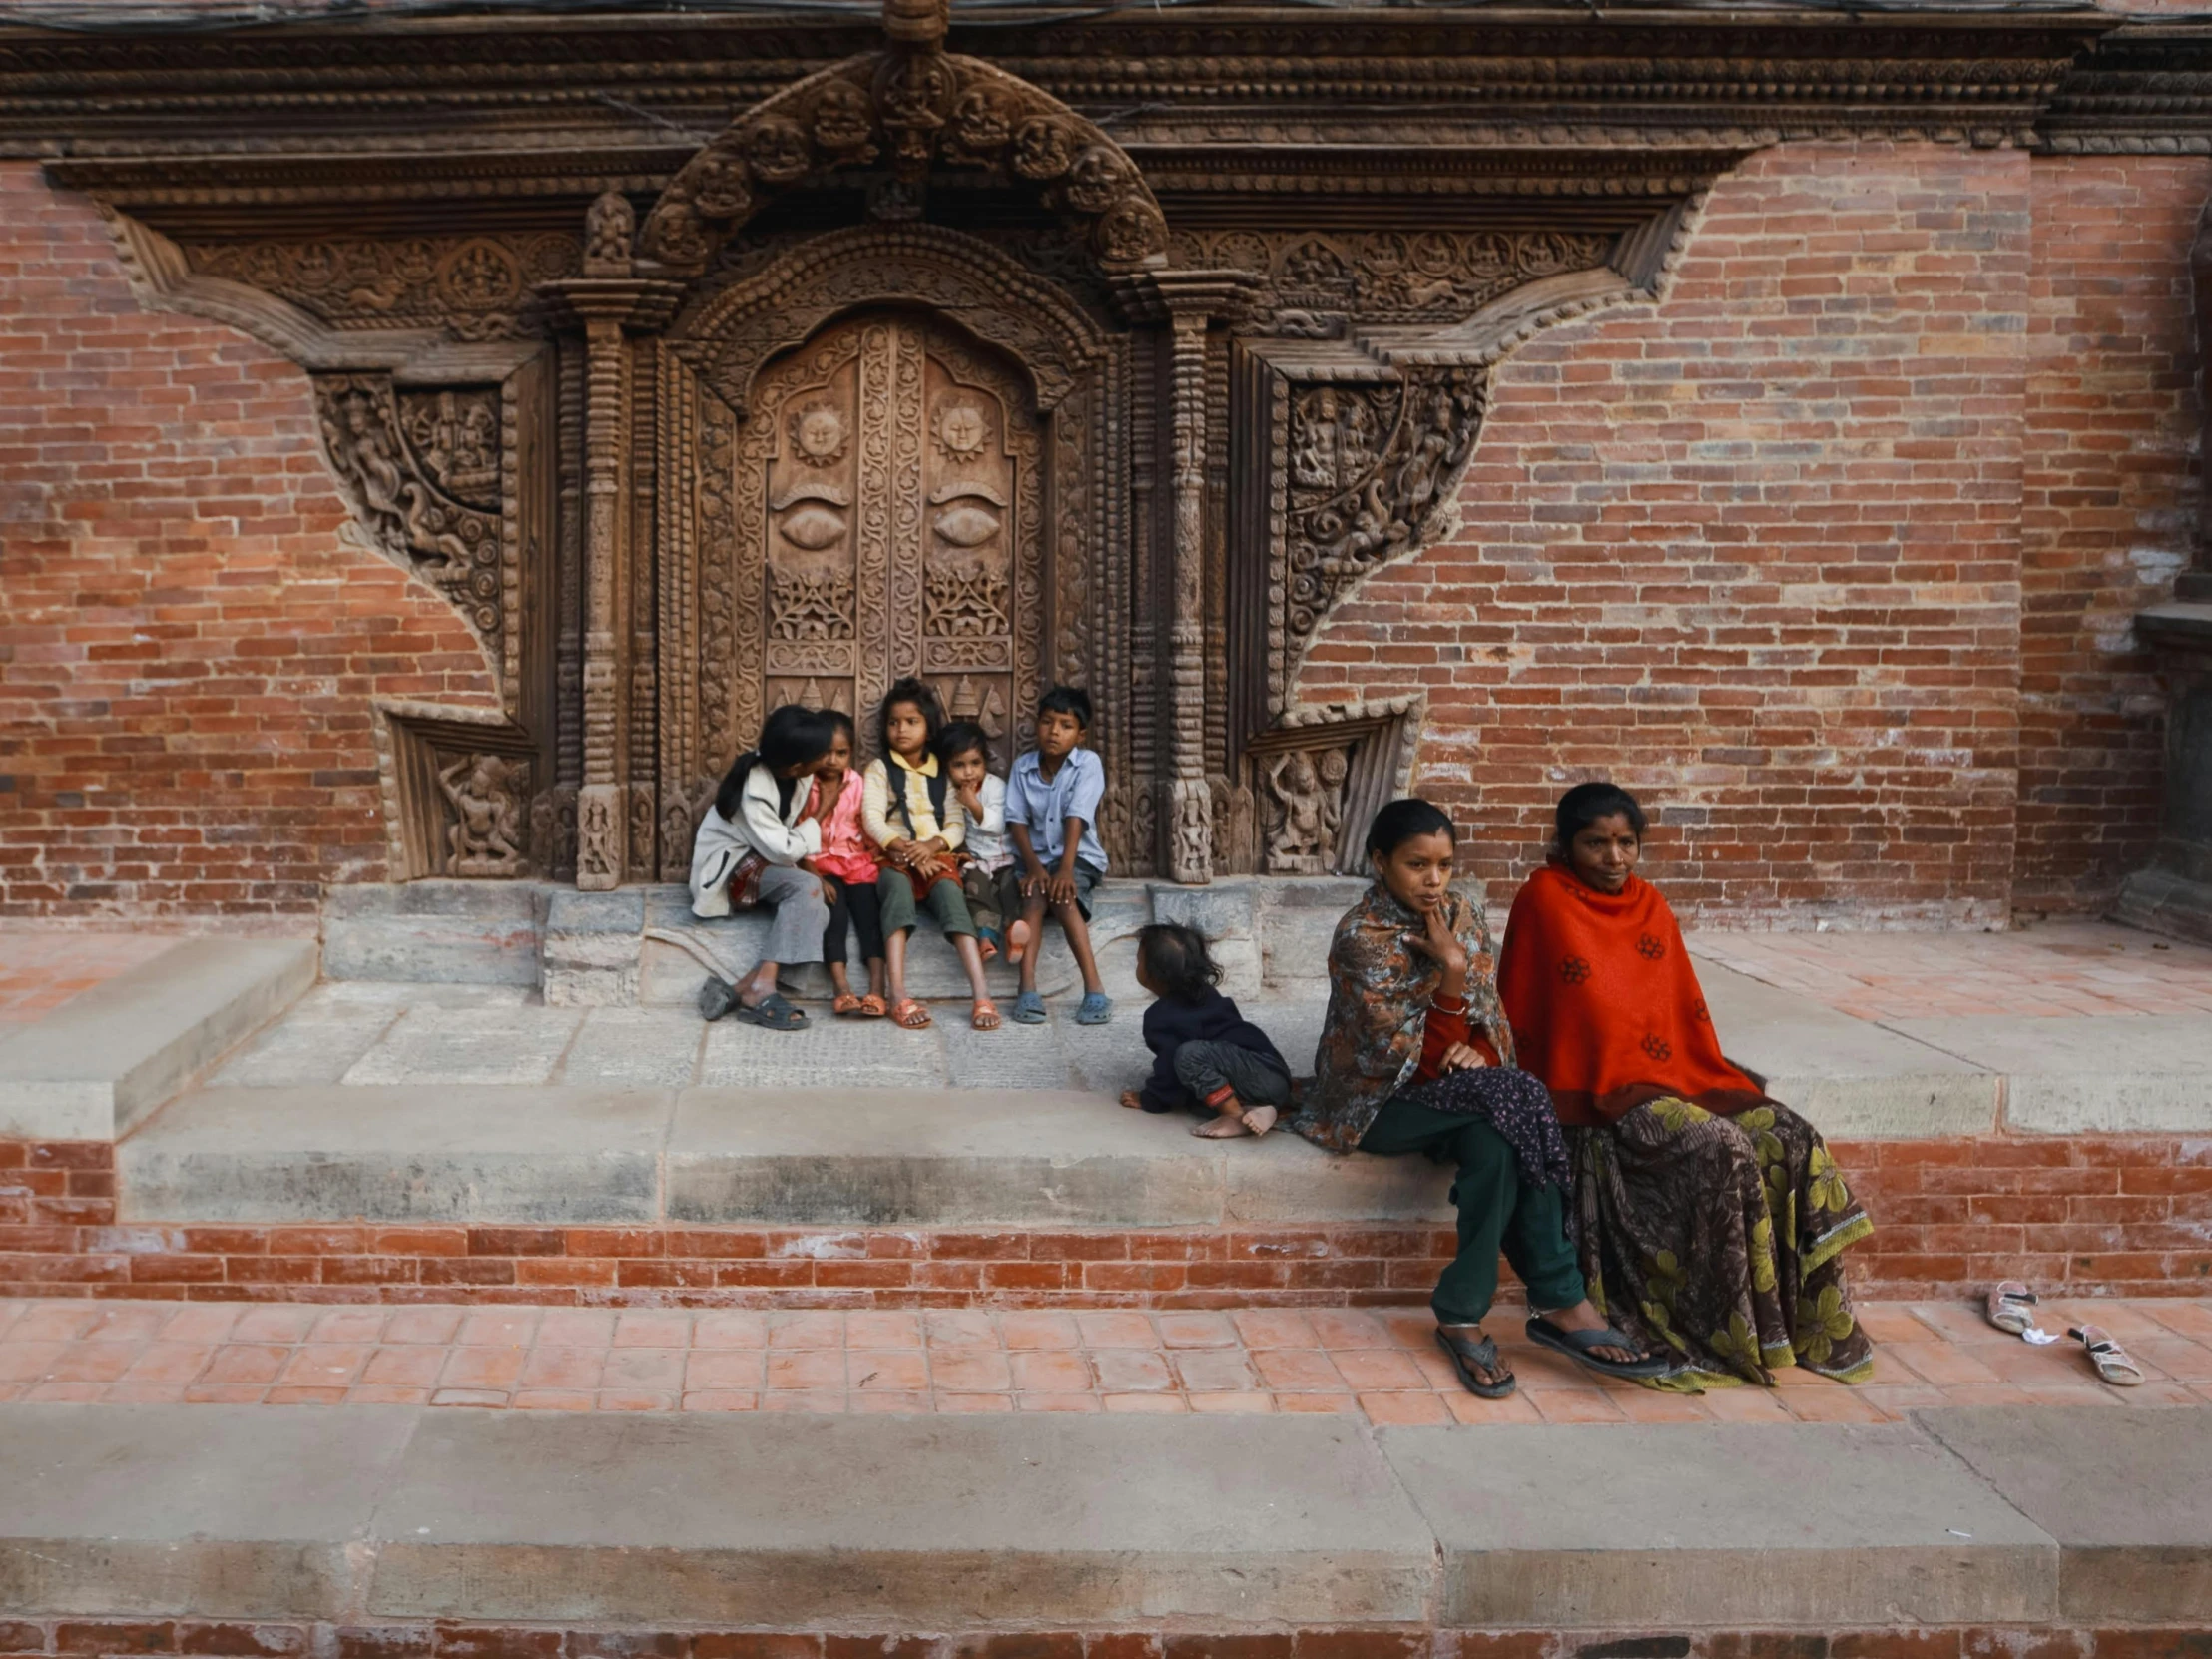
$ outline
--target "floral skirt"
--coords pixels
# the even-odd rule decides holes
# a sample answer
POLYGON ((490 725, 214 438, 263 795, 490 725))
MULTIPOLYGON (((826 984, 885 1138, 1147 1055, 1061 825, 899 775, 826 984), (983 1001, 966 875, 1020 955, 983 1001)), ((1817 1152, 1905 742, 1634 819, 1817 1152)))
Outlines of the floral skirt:
POLYGON ((1722 1119, 1682 1100, 1667 1097, 1636 1107, 1608 1126, 1569 1129, 1580 1257, 1591 1300, 1613 1325, 1655 1352, 1672 1352, 1679 1366, 1652 1385, 1682 1391, 1747 1382, 1771 1384, 1773 1369, 1794 1364, 1846 1382, 1863 1382, 1873 1375, 1872 1344, 1854 1319, 1841 1254, 1873 1229, 1816 1130, 1794 1111, 1771 1103, 1722 1119))

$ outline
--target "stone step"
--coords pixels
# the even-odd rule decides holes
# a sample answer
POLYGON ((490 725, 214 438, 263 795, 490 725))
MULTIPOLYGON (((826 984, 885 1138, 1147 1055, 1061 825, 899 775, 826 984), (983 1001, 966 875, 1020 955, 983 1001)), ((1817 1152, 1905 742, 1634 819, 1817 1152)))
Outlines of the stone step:
POLYGON ((184 1095, 116 1150, 118 1221, 129 1224, 414 1222, 563 1225, 617 1223, 711 1226, 1169 1227, 1444 1221, 1448 1173, 1421 1160, 1330 1156, 1288 1133, 1233 1144, 1191 1138, 1184 1120, 1124 1111, 1107 1096, 1062 1089, 598 1089, 355 1086, 213 1088, 184 1095))
POLYGON ((1341 1417, 955 1416, 509 1412, 364 1406, 308 1408, 15 1404, 0 1412, 0 1616, 497 1623, 880 1631, 1171 1628, 1211 1633, 1324 1626, 1580 1630, 1790 1630, 2200 1621, 2212 1616, 2212 1441, 2203 1411, 1939 1410, 1888 1425, 1516 1426, 1372 1430, 1341 1417))
POLYGON ((123 1134, 193 1077, 300 997, 315 981, 317 950, 312 940, 205 938, 187 940, 71 999, 35 1023, 0 1038, 0 1136, 37 1141, 111 1139, 123 1134))
MULTIPOLYGON (((673 884, 640 885, 594 894, 550 883, 426 880, 403 884, 332 887, 324 907, 324 972, 332 979, 542 987, 547 1002, 556 1006, 690 1005, 709 970, 728 978, 757 962, 770 919, 751 912, 709 922, 692 916, 687 889, 673 884)), ((1319 988, 1325 981, 1328 944, 1337 920, 1365 884, 1345 877, 1241 877, 1194 889, 1142 879, 1109 880, 1095 896, 1092 932, 1102 974, 1116 996, 1135 996, 1134 941, 1137 930, 1153 920, 1179 920, 1198 927, 1212 941, 1231 994, 1319 988)), ((921 927, 909 944, 908 987, 925 1000, 966 996, 966 978, 948 941, 921 927)), ((1075 964, 1057 927, 1047 927, 1038 988, 1049 998, 1080 993, 1075 964)), ((787 976, 786 991, 811 1000, 828 997, 828 972, 810 965, 787 976)), ((1015 974, 1001 964, 990 971, 994 993, 1013 994, 1015 974)), ((865 978, 855 940, 847 955, 856 980, 865 978)))

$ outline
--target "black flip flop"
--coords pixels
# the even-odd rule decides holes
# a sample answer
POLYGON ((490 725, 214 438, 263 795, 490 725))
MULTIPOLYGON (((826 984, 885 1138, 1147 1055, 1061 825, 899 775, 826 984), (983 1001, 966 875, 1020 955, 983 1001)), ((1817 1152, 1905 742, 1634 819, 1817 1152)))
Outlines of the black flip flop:
POLYGON ((698 995, 697 1004, 702 1017, 709 1023, 723 1018, 738 1006, 738 993, 733 985, 716 975, 705 980, 698 995))
POLYGON ((1623 1334, 1610 1328, 1596 1331, 1564 1331, 1541 1317, 1532 1317, 1524 1328, 1530 1341, 1568 1357, 1601 1374, 1628 1380, 1659 1378, 1671 1369, 1673 1361, 1661 1355, 1630 1362, 1609 1361, 1591 1352, 1600 1347, 1615 1347, 1633 1352, 1637 1345, 1623 1334))
POLYGON ((1435 1333, 1437 1343, 1450 1359, 1462 1384, 1470 1392, 1485 1398, 1503 1398, 1513 1393, 1517 1385, 1516 1378, 1500 1364, 1495 1341, 1487 1336, 1473 1342, 1452 1336, 1440 1326, 1435 1333), (1477 1368, 1503 1374, 1498 1382, 1483 1382, 1477 1368))
POLYGON ((780 992, 773 992, 751 1008, 740 1003, 730 1010, 731 1017, 772 1030, 791 1031, 805 1028, 808 1023, 806 1014, 792 1005, 780 992))

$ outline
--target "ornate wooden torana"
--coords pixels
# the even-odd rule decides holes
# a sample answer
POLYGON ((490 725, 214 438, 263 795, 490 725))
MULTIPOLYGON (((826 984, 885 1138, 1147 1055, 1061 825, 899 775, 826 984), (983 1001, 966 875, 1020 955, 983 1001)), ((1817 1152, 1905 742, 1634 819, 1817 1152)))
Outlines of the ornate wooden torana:
POLYGON ((1555 319, 1657 296, 1709 179, 1764 143, 1854 135, 2078 150, 2212 148, 2201 31, 2090 15, 1740 13, 1127 11, 970 28, 951 51, 943 0, 890 0, 878 18, 808 24, 743 17, 398 18, 145 39, 0 29, 0 143, 41 150, 52 178, 101 202, 145 302, 235 323, 310 372, 328 458, 362 541, 445 594, 483 649, 499 706, 379 708, 393 871, 492 878, 552 874, 591 888, 683 876, 693 828, 723 769, 780 700, 867 711, 895 676, 921 673, 1011 756, 1053 680, 1088 685, 1111 785, 1101 830, 1120 869, 1201 882, 1217 871, 1352 869, 1365 813, 1409 781, 1420 703, 1314 703, 1301 669, 1324 621, 1369 574, 1456 526, 1455 496, 1500 358, 1555 319))

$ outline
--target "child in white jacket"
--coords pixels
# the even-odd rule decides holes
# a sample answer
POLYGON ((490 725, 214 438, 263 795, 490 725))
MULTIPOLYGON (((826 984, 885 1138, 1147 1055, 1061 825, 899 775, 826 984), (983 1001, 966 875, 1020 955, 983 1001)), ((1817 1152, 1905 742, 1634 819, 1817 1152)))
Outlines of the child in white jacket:
POLYGON ((830 909, 820 878, 806 865, 822 850, 821 824, 833 803, 820 803, 813 777, 833 744, 834 728, 827 714, 786 705, 769 714, 756 749, 740 756, 727 774, 696 834, 690 881, 693 914, 705 918, 727 917, 735 907, 770 906, 775 917, 761 961, 735 986, 712 976, 701 989, 698 1006, 710 1022, 726 1014, 777 1031, 802 1029, 808 1018, 777 991, 777 976, 783 964, 820 962, 830 909))

